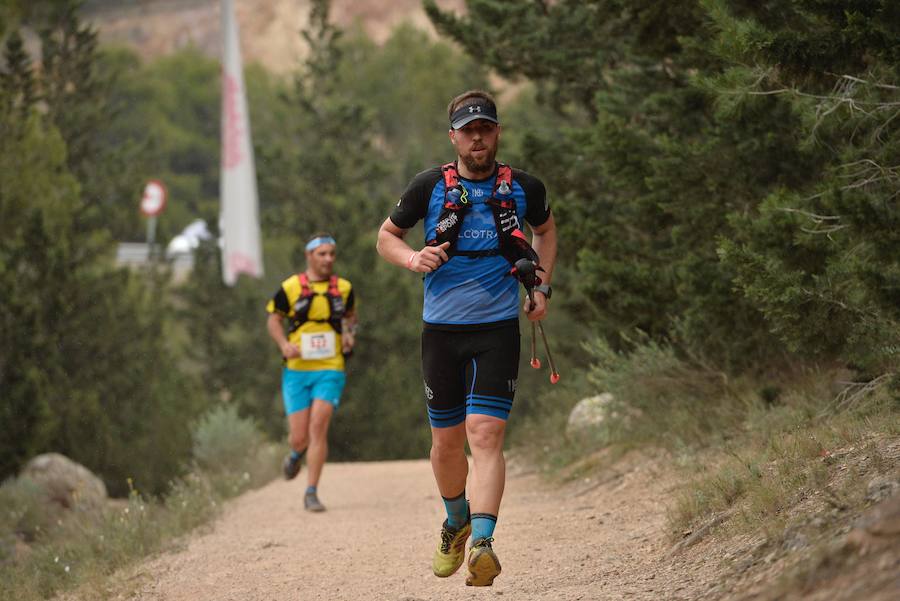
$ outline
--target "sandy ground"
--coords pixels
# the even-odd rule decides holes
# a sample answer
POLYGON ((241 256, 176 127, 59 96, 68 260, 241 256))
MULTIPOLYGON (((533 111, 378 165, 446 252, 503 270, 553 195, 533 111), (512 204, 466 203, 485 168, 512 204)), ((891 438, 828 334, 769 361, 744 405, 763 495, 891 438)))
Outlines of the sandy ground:
POLYGON ((291 482, 277 481, 232 501, 210 531, 192 536, 182 550, 151 559, 138 567, 131 583, 138 583, 129 599, 147 601, 377 600, 408 601, 476 599, 541 600, 645 600, 710 598, 713 568, 687 570, 665 555, 671 547, 664 539, 665 500, 670 485, 663 473, 647 463, 637 463, 623 474, 602 473, 596 481, 582 480, 555 488, 533 475, 510 473, 495 537, 495 549, 504 569, 492 588, 465 587, 465 567, 449 579, 438 579, 431 574, 430 561, 444 513, 427 461, 328 464, 320 488, 320 498, 329 510, 318 515, 305 512, 302 507, 305 474, 291 482))

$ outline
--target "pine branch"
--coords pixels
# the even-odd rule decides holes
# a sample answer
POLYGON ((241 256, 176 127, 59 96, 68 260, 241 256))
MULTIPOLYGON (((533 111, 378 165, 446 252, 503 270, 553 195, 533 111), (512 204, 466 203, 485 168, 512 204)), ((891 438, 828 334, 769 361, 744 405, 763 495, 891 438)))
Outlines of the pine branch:
POLYGON ((893 377, 894 373, 886 373, 868 382, 848 382, 847 385, 820 414, 820 417, 853 409, 859 405, 861 401, 887 383, 893 377))

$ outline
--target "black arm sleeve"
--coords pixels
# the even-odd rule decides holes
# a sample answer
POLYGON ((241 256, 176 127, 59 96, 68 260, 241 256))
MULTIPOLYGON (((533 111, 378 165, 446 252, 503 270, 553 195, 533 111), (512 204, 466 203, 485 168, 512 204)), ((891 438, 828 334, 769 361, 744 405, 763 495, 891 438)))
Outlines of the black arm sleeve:
POLYGON ((521 185, 524 191, 526 200, 526 212, 525 219, 529 225, 534 227, 542 225, 548 220, 551 213, 545 187, 541 180, 521 170, 513 169, 513 178, 521 185))
POLYGON ((442 178, 441 170, 438 166, 420 173, 415 176, 401 196, 399 201, 390 216, 391 221, 398 227, 404 229, 409 229, 426 216, 430 199, 435 186, 442 178))
POLYGON ((355 292, 353 288, 349 291, 345 308, 345 312, 349 312, 352 311, 355 305, 355 292))
POLYGON ((274 310, 283 316, 287 316, 290 311, 290 307, 286 293, 283 287, 280 287, 273 297, 272 299, 274 310))

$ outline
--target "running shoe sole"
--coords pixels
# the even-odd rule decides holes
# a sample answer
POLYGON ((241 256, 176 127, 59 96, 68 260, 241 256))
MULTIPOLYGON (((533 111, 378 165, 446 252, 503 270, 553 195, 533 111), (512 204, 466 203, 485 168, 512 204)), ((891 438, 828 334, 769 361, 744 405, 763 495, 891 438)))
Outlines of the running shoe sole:
POLYGON ((491 586, 494 580, 501 573, 501 565, 496 555, 490 547, 476 547, 472 549, 468 563, 469 574, 466 580, 466 586, 491 586))

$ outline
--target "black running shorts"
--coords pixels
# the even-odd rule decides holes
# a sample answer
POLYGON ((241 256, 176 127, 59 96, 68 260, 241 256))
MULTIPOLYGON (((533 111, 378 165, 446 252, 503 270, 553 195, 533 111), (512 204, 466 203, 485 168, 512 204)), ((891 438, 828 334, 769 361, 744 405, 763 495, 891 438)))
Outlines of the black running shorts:
POLYGON ((428 414, 431 425, 438 428, 454 426, 464 422, 467 414, 483 414, 506 420, 512 407, 517 381, 520 350, 519 320, 511 320, 473 328, 439 329, 426 324, 422 334, 422 361, 428 414))

